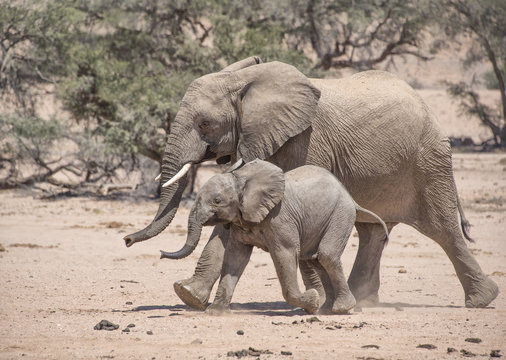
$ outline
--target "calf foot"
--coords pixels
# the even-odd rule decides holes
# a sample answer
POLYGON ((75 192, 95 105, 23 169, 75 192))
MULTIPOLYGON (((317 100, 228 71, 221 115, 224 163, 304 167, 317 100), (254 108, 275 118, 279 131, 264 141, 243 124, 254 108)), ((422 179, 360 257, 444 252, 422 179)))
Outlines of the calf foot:
POLYGON ((356 301, 355 298, 351 292, 348 293, 343 295, 337 296, 335 300, 332 308, 332 312, 338 314, 345 314, 356 305, 356 301))
POLYGON ((173 284, 175 291, 177 295, 184 303, 192 308, 197 309, 202 311, 206 309, 211 291, 208 287, 201 284, 195 281, 194 278, 187 279, 178 281, 173 284))
POLYGON ((478 281, 470 287, 470 290, 466 291, 465 300, 465 306, 468 308, 483 308, 490 304, 497 296, 499 294, 499 290, 497 284, 492 280, 488 277, 485 277, 478 281))
POLYGON ((302 294, 300 300, 302 305, 301 306, 304 310, 310 314, 315 314, 318 312, 319 308, 319 300, 320 298, 317 290, 315 289, 310 289, 308 290, 302 294))

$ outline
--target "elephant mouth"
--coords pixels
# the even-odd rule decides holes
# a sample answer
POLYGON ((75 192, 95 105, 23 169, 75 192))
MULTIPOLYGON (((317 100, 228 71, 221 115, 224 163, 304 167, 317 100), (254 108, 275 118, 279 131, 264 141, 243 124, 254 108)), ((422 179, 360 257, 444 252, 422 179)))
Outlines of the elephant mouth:
POLYGON ((200 162, 206 161, 209 160, 215 159, 217 158, 217 154, 211 150, 211 149, 209 145, 206 147, 206 151, 201 161, 200 162))
POLYGON ((229 155, 228 155, 221 157, 217 158, 216 162, 221 165, 224 164, 225 164, 231 161, 231 156, 229 155))

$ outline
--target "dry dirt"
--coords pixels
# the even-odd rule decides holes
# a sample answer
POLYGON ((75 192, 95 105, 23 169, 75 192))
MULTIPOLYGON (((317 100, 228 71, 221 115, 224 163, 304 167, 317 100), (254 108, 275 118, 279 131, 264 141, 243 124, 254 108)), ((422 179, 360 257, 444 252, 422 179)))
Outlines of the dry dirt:
MULTIPOLYGON (((141 228, 151 220, 157 208, 157 201, 105 200, 88 197, 74 197, 55 200, 39 200, 21 191, 0 191, 0 359, 197 359, 236 358, 244 354, 253 359, 453 359, 474 353, 479 358, 488 357, 493 349, 506 354, 506 203, 506 153, 493 154, 454 154, 455 176, 467 217, 473 223, 472 234, 478 242, 469 246, 486 273, 498 283, 502 293, 487 309, 468 309, 464 307, 464 295, 451 264, 440 247, 411 228, 401 225, 395 228, 383 257, 381 269, 380 307, 355 309, 350 315, 317 316, 317 321, 299 309, 293 309, 284 302, 269 254, 256 249, 234 295, 232 314, 220 318, 187 308, 176 296, 171 285, 175 281, 190 276, 210 231, 205 229, 201 243, 193 255, 181 261, 160 260, 158 249, 175 250, 185 241, 188 208, 181 208, 169 229, 155 239, 126 248, 122 239, 124 235, 141 228), (102 319, 120 325, 116 331, 93 330, 102 319), (480 343, 467 342, 466 338, 480 338, 480 343), (425 344, 435 345, 434 350, 417 346, 425 344)), ((356 252, 358 240, 355 233, 350 239, 343 260, 346 273, 350 271, 356 252)), ((210 176, 209 170, 200 175, 210 176)))

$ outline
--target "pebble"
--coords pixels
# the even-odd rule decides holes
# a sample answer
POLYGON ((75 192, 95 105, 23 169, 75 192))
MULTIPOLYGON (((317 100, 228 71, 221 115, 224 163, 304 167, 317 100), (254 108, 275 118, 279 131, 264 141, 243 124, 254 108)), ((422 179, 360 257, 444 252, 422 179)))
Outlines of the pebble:
POLYGON ((483 341, 479 338, 475 338, 471 337, 472 338, 466 338, 465 340, 466 342, 475 343, 480 343, 483 341))
POLYGON ((237 333, 237 335, 244 335, 244 331, 243 330, 239 330, 235 333, 237 333))
POLYGON ((318 317, 315 316, 311 317, 305 320, 309 323, 317 322, 321 322, 321 321, 318 317))
POLYGON ((438 348, 435 345, 431 344, 420 344, 416 347, 418 348, 422 348, 432 350, 438 348))
POLYGON ((146 332, 148 336, 149 335, 153 335, 153 332, 150 330, 146 332))
POLYGON ((101 320, 99 323, 94 326, 94 330, 105 330, 109 331, 116 330, 119 328, 119 325, 113 323, 107 320, 101 320))
POLYGON ((467 350, 463 349, 460 350, 461 354, 465 357, 474 357, 477 355, 467 350))
POLYGON ((490 355, 490 357, 502 357, 502 355, 500 353, 501 350, 491 350, 490 355))

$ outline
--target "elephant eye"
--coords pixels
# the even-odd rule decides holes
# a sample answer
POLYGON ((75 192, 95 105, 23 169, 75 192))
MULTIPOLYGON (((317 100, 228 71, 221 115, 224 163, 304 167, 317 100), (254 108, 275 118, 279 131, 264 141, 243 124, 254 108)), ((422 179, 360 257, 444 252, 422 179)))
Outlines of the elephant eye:
POLYGON ((214 204, 220 204, 222 200, 218 197, 213 200, 214 204))
POLYGON ((202 129, 204 129, 208 127, 209 125, 209 121, 205 120, 203 121, 199 124, 199 128, 202 129))

